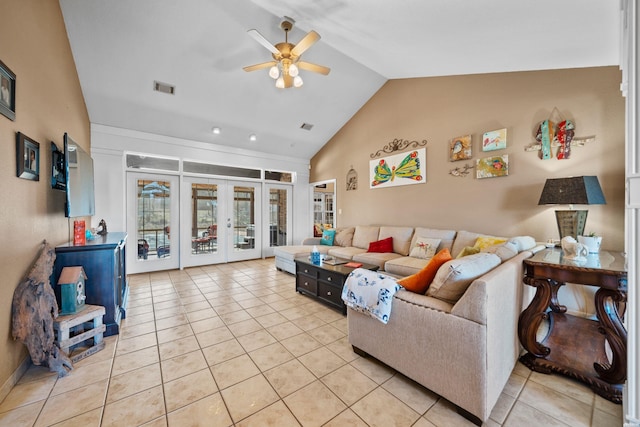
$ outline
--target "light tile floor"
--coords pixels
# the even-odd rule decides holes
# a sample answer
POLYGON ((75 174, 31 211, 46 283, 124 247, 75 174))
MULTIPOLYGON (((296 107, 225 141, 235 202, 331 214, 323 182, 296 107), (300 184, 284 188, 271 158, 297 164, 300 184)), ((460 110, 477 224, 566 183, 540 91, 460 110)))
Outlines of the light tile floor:
MULTIPOLYGON (((295 277, 275 270, 273 259, 267 259, 131 276, 128 310, 119 336, 107 337, 107 348, 78 363, 68 376, 60 379, 42 367, 31 366, 0 405, 0 426, 188 426, 389 426, 444 427, 473 425, 457 414, 447 401, 376 361, 357 356, 348 344, 346 316, 295 292, 295 277)), ((558 376, 533 373, 519 363, 515 368, 486 426, 622 426, 622 408, 594 394, 589 388, 558 376)))

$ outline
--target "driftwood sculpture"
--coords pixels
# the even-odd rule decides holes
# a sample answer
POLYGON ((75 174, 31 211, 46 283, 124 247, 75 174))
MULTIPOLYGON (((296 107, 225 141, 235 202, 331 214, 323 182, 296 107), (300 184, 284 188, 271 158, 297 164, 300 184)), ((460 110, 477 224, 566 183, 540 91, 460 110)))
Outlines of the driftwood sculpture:
POLYGON ((34 364, 48 366, 51 372, 57 372, 59 376, 64 376, 73 368, 71 360, 55 343, 53 324, 54 319, 58 317, 58 307, 54 292, 49 282, 55 258, 55 250, 44 240, 42 251, 28 275, 18 286, 14 292, 12 304, 12 334, 14 339, 19 339, 26 345, 34 364))

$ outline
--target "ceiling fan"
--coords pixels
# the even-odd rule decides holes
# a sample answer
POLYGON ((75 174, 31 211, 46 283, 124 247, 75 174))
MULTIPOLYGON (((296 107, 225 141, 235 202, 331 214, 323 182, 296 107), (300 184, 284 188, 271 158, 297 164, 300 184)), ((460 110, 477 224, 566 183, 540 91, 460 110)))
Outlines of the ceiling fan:
POLYGON ((248 72, 268 68, 270 77, 276 80, 276 88, 302 87, 303 81, 299 73, 299 69, 310 71, 326 75, 330 73, 330 68, 300 60, 302 54, 320 39, 320 35, 313 30, 309 32, 295 45, 288 42, 288 33, 293 27, 295 21, 291 18, 285 16, 279 27, 285 31, 285 41, 274 45, 270 42, 255 29, 248 30, 248 34, 271 52, 274 60, 245 67, 242 69, 248 72))

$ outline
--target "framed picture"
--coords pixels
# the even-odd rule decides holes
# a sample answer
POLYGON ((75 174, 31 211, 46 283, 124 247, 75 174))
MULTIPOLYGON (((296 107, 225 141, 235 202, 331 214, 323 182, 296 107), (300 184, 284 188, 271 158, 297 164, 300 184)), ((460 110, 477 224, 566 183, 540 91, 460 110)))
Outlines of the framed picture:
POLYGON ((34 141, 18 131, 16 139, 17 167, 17 176, 21 178, 37 181, 39 180, 40 160, 40 156, 39 143, 34 141))
POLYGON ((466 135, 454 138, 450 142, 450 161, 468 160, 472 157, 472 135, 466 135))
POLYGON ((15 108, 16 76, 1 60, 0 62, 0 112, 5 116, 11 120, 15 120, 15 108))
POLYGON ((484 133, 482 141, 482 151, 489 151, 498 150, 506 148, 507 144, 507 128, 496 130, 484 133))
POLYGON ((375 160, 370 160, 369 176, 370 188, 378 188, 416 184, 422 184, 426 182, 426 149, 422 148, 412 151, 388 156, 375 160))
POLYGON ((507 154, 504 155, 488 157, 476 160, 476 179, 508 176, 509 170, 509 158, 507 154))

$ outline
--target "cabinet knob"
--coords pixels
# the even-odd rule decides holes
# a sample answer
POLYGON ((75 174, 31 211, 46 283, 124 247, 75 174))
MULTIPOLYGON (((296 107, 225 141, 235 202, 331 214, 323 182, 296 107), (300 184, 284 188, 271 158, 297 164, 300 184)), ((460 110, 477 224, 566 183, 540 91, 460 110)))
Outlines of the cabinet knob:
POLYGON ((331 296, 332 295, 331 291, 328 291, 327 294, 327 296, 331 296))
POLYGON ((330 278, 329 276, 327 280, 330 282, 332 280, 331 276, 330 278))
POLYGON ((308 269, 305 269, 304 272, 307 273, 308 273, 308 269))
POLYGON ((304 285, 307 286, 308 286, 308 282, 305 282, 304 285))

